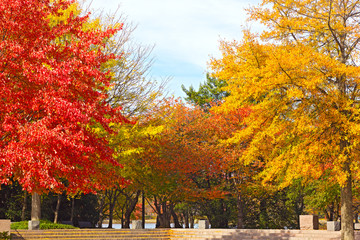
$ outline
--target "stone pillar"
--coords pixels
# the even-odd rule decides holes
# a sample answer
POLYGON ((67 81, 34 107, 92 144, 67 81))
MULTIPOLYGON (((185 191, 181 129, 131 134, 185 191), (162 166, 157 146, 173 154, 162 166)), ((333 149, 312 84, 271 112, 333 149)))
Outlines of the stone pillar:
POLYGON ((133 220, 131 225, 131 229, 142 229, 142 221, 140 220, 133 220))
POLYGON ((39 230, 40 228, 40 221, 32 220, 28 222, 28 230, 39 230))
POLYGON ((319 228, 319 219, 317 215, 301 215, 299 216, 300 222, 300 229, 303 230, 318 230, 319 228))
POLYGON ((360 230, 360 223, 354 223, 354 230, 360 230))
POLYGON ((198 229, 209 229, 209 221, 207 220, 199 220, 198 223, 198 229))
POLYGON ((10 235, 10 231, 11 227, 10 229, 11 224, 11 220, 7 219, 0 219, 0 232, 8 232, 10 235))
POLYGON ((341 226, 339 221, 328 221, 327 224, 327 230, 330 231, 339 231, 341 230, 341 226))

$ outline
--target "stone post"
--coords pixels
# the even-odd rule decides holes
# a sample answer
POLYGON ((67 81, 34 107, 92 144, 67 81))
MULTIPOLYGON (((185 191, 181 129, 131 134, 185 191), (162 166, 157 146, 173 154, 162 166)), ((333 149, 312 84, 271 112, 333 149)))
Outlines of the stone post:
POLYGON ((327 224, 327 230, 330 231, 339 231, 341 230, 341 226, 339 221, 328 221, 327 224))
POLYGON ((209 229, 209 221, 207 220, 199 220, 198 223, 198 229, 209 229))
POLYGON ((301 215, 299 216, 300 222, 300 229, 303 230, 318 230, 319 228, 319 219, 317 215, 301 215))
POLYGON ((11 221, 8 219, 0 219, 0 232, 8 232, 10 236, 10 231, 11 221))
POLYGON ((354 223, 354 230, 360 230, 360 223, 354 223))
POLYGON ((133 220, 131 225, 131 229, 142 229, 142 221, 140 220, 133 220))

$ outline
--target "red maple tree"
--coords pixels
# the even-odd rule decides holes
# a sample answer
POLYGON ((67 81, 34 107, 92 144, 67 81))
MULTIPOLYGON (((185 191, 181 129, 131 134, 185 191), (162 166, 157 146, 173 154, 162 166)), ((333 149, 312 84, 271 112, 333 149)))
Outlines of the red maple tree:
POLYGON ((63 0, 1 0, 0 5, 0 146, 0 183, 8 183, 12 180, 19 181, 23 188, 31 192, 40 192, 45 190, 60 191, 65 190, 75 192, 80 190, 87 192, 102 186, 113 174, 112 168, 118 164, 112 159, 112 152, 105 139, 97 135, 92 127, 97 126, 109 131, 109 122, 126 121, 117 109, 113 109, 105 103, 106 89, 109 85, 110 75, 102 69, 103 64, 117 56, 103 54, 102 49, 108 38, 120 29, 94 30, 85 30, 84 25, 90 16, 71 16, 65 21, 50 24, 50 15, 60 17, 73 1, 63 0))

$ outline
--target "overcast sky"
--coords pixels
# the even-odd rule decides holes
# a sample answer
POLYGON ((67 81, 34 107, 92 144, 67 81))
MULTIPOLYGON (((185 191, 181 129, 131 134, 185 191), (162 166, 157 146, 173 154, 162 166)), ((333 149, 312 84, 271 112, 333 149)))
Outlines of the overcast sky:
POLYGON ((181 89, 182 84, 188 88, 191 84, 197 89, 200 83, 206 81, 207 63, 211 56, 219 56, 219 40, 223 39, 227 40, 240 39, 243 27, 250 26, 252 29, 260 27, 255 22, 250 24, 246 22, 247 16, 244 8, 260 3, 260 0, 92 0, 92 9, 103 9, 106 11, 114 11, 120 5, 119 12, 127 15, 127 19, 138 26, 132 37, 140 43, 147 45, 155 44, 153 55, 155 61, 151 71, 152 77, 156 79, 171 77, 171 80, 168 85, 169 91, 176 96, 185 96, 181 89))

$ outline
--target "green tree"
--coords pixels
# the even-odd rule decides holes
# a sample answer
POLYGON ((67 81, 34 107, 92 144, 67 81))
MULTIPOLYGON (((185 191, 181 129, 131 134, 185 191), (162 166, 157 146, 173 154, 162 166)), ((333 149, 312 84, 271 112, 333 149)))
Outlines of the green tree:
POLYGON ((188 90, 184 85, 181 86, 183 91, 185 92, 187 96, 185 100, 191 103, 199 106, 204 109, 208 109, 211 108, 213 102, 218 103, 225 97, 229 95, 229 92, 228 92, 222 89, 227 85, 226 81, 217 79, 218 78, 211 77, 208 73, 206 76, 206 82, 200 84, 199 89, 196 91, 193 86, 190 86, 188 90))
POLYGON ((337 221, 340 216, 340 184, 331 182, 328 177, 324 176, 318 180, 313 182, 307 186, 306 190, 305 201, 307 208, 306 210, 310 212, 319 212, 325 216, 328 221, 337 221))

